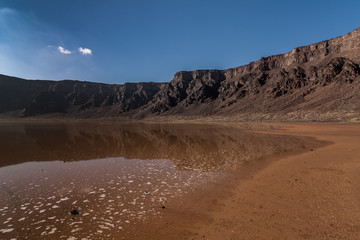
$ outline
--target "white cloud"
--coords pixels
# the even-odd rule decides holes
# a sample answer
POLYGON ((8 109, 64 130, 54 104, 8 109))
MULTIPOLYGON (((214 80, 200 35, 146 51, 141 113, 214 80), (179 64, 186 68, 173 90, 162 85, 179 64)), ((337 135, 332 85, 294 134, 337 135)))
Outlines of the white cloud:
POLYGON ((78 50, 82 55, 92 55, 92 50, 91 49, 79 47, 78 50))
POLYGON ((59 52, 65 54, 71 54, 72 52, 70 50, 66 49, 61 46, 59 46, 58 49, 59 52))
POLYGON ((0 74, 4 74, 29 79, 74 79, 95 81, 100 74, 100 71, 90 55, 82 55, 78 50, 79 44, 72 48, 77 41, 69 32, 58 29, 54 29, 54 26, 40 20, 30 11, 18 11, 11 8, 3 8, 0 6, 0 74), (45 40, 48 44, 43 44, 45 40))

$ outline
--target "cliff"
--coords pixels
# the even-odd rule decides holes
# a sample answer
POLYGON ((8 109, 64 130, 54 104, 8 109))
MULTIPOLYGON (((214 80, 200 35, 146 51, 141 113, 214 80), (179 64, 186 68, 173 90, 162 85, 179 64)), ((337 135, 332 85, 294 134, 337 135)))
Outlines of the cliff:
POLYGON ((123 85, 110 85, 106 84, 75 81, 36 81, 26 80, 0 75, 0 112, 21 111, 22 116, 31 116, 50 113, 57 113, 62 116, 87 117, 121 116, 133 118, 142 118, 162 116, 189 117, 226 117, 243 120, 360 120, 360 28, 352 32, 340 37, 310 45, 296 48, 288 53, 266 57, 243 66, 224 70, 207 70, 183 71, 176 73, 172 81, 168 83, 127 83, 123 85))

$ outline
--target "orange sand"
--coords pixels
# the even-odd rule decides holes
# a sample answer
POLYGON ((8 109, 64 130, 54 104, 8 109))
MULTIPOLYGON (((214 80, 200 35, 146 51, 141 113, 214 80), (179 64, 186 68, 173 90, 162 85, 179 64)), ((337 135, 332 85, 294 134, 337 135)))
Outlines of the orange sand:
POLYGON ((164 212, 164 218, 151 226, 145 226, 135 235, 136 239, 254 239, 352 239, 356 240, 360 238, 360 124, 298 123, 300 124, 276 124, 284 127, 287 131, 271 130, 266 132, 306 136, 313 136, 320 140, 331 141, 332 144, 300 154, 286 157, 271 162, 266 166, 255 171, 249 169, 250 174, 242 178, 229 180, 227 185, 219 186, 209 193, 199 193, 198 199, 193 199, 180 210, 172 210, 170 205, 164 212))

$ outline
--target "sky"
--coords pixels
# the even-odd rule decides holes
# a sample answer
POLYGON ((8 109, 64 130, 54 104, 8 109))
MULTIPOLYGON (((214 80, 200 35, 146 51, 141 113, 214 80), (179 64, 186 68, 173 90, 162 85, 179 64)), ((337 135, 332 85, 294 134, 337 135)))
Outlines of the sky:
POLYGON ((177 71, 203 69, 224 69, 243 65, 267 56, 288 52, 297 47, 340 36, 360 27, 360 1, 308 0, 239 0, 235 1, 191 0, 172 1, 167 0, 41 0, 0 0, 0 73, 30 79, 59 80, 66 79, 121 84, 127 82, 141 82, 146 81, 169 82, 177 71))

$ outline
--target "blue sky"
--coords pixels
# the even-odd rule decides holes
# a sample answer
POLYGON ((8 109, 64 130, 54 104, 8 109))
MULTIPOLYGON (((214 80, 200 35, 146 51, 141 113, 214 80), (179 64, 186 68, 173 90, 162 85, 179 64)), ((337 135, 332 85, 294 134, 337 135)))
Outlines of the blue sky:
POLYGON ((175 72, 182 70, 211 69, 224 69, 239 66, 269 55, 284 53, 296 47, 313 43, 345 34, 360 26, 360 1, 321 1, 295 0, 291 1, 273 0, 232 1, 224 0, 220 1, 184 0, 180 1, 100 0, 0 0, 0 73, 30 79, 71 79, 111 83, 147 81, 167 82, 171 80, 175 72))

